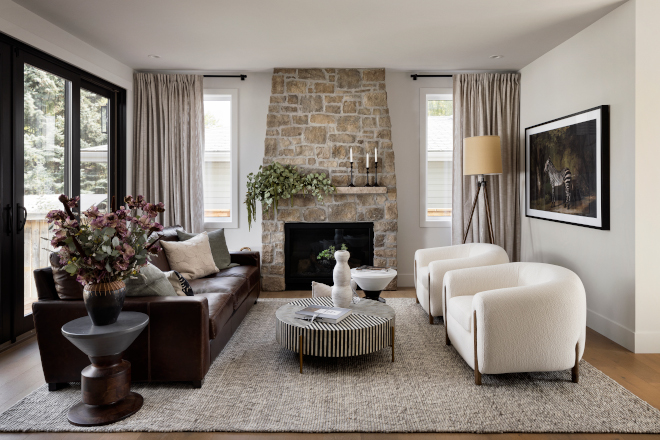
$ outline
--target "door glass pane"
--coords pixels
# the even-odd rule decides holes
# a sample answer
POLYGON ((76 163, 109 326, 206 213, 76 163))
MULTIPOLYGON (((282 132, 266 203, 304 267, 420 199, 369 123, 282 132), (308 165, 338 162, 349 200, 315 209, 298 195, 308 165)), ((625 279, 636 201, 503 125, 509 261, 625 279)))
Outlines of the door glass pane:
POLYGON ((70 126, 69 108, 70 98, 70 82, 60 77, 25 63, 24 68, 24 205, 27 211, 27 219, 24 229, 24 315, 30 314, 32 302, 38 300, 32 272, 35 269, 49 266, 49 235, 45 215, 49 210, 62 208, 58 198, 61 193, 70 194, 69 158, 70 126))
POLYGON ((428 220, 451 217, 452 197, 451 187, 452 173, 453 129, 453 100, 439 100, 427 99, 427 216, 428 220))
POLYGON ((212 222, 225 221, 231 219, 231 198, 232 190, 230 154, 232 142, 231 95, 207 95, 204 102, 205 138, 205 145, 203 179, 205 222, 212 222))
POLYGON ((93 92, 81 88, 80 95, 80 186, 81 195, 80 206, 82 210, 86 210, 95 204, 100 211, 104 211, 109 207, 108 192, 108 176, 109 114, 109 99, 93 92))

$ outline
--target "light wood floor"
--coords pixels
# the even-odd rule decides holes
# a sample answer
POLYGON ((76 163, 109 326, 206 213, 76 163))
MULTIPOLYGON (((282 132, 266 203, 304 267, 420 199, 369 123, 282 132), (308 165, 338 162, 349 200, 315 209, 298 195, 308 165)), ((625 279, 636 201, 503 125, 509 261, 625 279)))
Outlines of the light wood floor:
MULTIPOLYGON (((55 440, 233 440, 300 440, 304 439, 325 440, 482 440, 490 439, 505 440, 513 439, 520 440, 573 440, 582 439, 601 440, 660 439, 660 435, 602 434, 444 434, 371 434, 349 433, 343 434, 255 433, 136 433, 96 434, 77 434, 72 433, 54 434, 0 434, 0 440, 38 440, 42 439, 55 440)), ((629 390, 655 407, 660 409, 660 354, 634 354, 592 330, 588 328, 584 359, 629 390)), ((36 340, 32 338, 0 354, 0 413, 8 408, 44 383, 36 340)), ((300 297, 310 296, 310 292, 296 291, 262 293, 263 297, 277 298, 300 297)), ((383 297, 407 297, 414 298, 414 291, 410 289, 401 289, 395 292, 383 292, 383 297)))

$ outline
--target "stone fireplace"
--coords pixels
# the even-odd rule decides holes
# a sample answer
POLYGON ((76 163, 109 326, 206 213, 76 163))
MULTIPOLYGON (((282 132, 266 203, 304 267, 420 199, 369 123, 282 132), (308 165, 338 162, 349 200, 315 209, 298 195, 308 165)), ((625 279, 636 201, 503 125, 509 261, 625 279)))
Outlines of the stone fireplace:
MULTIPOLYGON (((391 125, 387 103, 384 69, 304 69, 282 68, 274 70, 266 130, 264 165, 274 162, 297 166, 301 172, 327 173, 338 190, 337 194, 326 195, 322 203, 307 195, 298 195, 281 202, 277 212, 263 211, 262 232, 262 284, 264 291, 285 291, 285 223, 299 222, 314 223, 357 223, 364 222, 373 224, 373 266, 397 268, 397 199, 394 155, 391 139, 391 125), (377 147, 378 153, 378 183, 381 188, 363 188, 367 182, 366 156, 369 152, 369 183, 374 184, 374 154, 377 147), (346 188, 350 182, 349 153, 352 147, 355 188, 346 188)), ((397 289, 395 279, 387 289, 397 289)))

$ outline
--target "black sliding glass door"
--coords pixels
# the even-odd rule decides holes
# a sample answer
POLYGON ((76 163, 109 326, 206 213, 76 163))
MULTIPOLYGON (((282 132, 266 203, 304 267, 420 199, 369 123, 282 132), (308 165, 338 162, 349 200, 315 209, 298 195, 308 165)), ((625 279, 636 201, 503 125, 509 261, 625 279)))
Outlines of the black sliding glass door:
POLYGON ((12 306, 13 301, 12 296, 3 292, 10 292, 13 287, 13 268, 11 264, 13 257, 13 232, 14 226, 13 222, 12 171, 12 119, 11 56, 11 50, 8 44, 0 42, 0 206, 2 210, 2 229, 0 233, 0 344, 10 339, 12 334, 12 323, 13 319, 12 306))
POLYGON ((0 343, 11 340, 33 328, 32 303, 38 299, 33 274, 35 269, 49 266, 49 256, 51 252, 49 225, 44 218, 49 210, 62 208, 58 198, 60 194, 81 197, 80 207, 83 211, 95 205, 103 212, 110 206, 112 197, 123 198, 123 159, 122 124, 117 124, 125 101, 125 92, 46 55, 0 42, 2 121, 0 128, 1 147, 3 226, 0 277, 0 343))

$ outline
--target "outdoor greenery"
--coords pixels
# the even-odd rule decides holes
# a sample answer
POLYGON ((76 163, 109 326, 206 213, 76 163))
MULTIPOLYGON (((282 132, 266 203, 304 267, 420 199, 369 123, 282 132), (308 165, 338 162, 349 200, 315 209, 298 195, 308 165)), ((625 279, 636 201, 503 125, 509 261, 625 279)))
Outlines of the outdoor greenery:
POLYGON ((428 110, 428 116, 449 116, 453 115, 453 101, 449 100, 427 100, 428 110))
MULTIPOLYGON (((335 245, 331 245, 329 248, 324 250, 318 254, 317 259, 318 260, 326 259, 327 260, 333 260, 335 259, 334 255, 336 251, 335 245)), ((341 245, 341 250, 348 250, 347 244, 343 243, 341 245)))
POLYGON ((295 194, 310 194, 314 196, 322 203, 323 195, 334 192, 335 187, 325 173, 312 173, 304 175, 299 173, 296 166, 280 164, 276 162, 264 167, 260 165, 258 174, 249 173, 248 177, 246 198, 244 203, 247 205, 249 229, 256 215, 256 201, 261 202, 263 210, 272 209, 277 210, 280 199, 289 199, 295 194))
MULTIPOLYGON (((24 178, 26 195, 55 194, 65 192, 66 159, 67 125, 66 80, 55 75, 29 65, 24 66, 24 178)), ((81 150, 96 146, 108 146, 108 134, 102 132, 101 119, 101 107, 106 106, 109 99, 81 88, 80 99, 80 146, 81 150)), ((80 175, 81 194, 107 194, 108 171, 106 163, 81 162, 80 175)))

